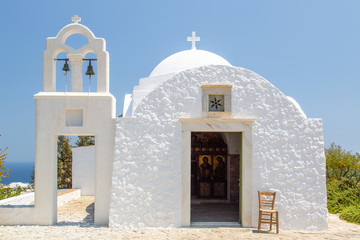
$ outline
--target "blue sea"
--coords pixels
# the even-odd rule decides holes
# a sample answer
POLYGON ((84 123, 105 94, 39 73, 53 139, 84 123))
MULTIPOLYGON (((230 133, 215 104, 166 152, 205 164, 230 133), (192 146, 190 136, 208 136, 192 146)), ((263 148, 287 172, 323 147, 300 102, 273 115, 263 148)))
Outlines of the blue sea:
POLYGON ((3 178, 1 182, 0 183, 3 184, 8 184, 12 182, 22 182, 26 183, 30 182, 30 177, 32 173, 34 165, 34 163, 32 162, 5 162, 5 167, 11 169, 10 176, 9 178, 3 178))

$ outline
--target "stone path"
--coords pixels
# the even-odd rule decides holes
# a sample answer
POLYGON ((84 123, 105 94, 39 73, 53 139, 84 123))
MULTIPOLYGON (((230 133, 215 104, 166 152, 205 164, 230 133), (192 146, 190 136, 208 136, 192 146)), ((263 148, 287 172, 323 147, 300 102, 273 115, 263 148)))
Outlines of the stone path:
POLYGON ((83 196, 79 198, 71 201, 71 202, 58 207, 58 225, 74 225, 79 224, 83 226, 84 225, 93 225, 94 221, 94 202, 95 198, 90 196, 83 196))
POLYGON ((90 197, 82 197, 58 208, 58 224, 54 226, 0 226, 0 239, 64 239, 68 240, 73 239, 160 239, 192 239, 196 240, 215 239, 285 239, 305 239, 309 240, 316 239, 342 239, 353 240, 360 239, 360 225, 352 224, 342 221, 335 215, 329 215, 329 231, 316 232, 312 231, 300 231, 280 230, 280 234, 270 233, 257 233, 257 229, 252 228, 175 228, 171 229, 159 228, 133 229, 116 229, 94 226, 92 216, 94 199, 90 197))

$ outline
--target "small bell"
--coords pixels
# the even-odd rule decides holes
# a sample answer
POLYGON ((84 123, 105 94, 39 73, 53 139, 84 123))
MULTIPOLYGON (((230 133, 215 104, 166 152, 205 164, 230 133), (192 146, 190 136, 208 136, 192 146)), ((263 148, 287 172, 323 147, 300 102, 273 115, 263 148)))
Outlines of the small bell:
POLYGON ((91 60, 89 60, 89 64, 87 68, 87 70, 85 74, 86 75, 90 76, 89 77, 89 78, 93 75, 95 75, 95 71, 94 73, 93 68, 91 64, 91 60))
POLYGON ((62 70, 65 71, 66 74, 69 70, 70 71, 69 65, 68 64, 66 59, 63 67, 62 70))

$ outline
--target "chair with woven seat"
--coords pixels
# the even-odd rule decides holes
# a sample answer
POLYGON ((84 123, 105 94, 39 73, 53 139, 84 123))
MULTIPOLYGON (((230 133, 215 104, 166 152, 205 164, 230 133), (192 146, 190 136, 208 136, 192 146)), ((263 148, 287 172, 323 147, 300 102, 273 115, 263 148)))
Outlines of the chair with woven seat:
POLYGON ((276 233, 279 233, 278 212, 277 210, 274 210, 274 207, 276 192, 262 192, 258 191, 259 203, 259 213, 258 230, 260 233, 261 225, 262 224, 269 224, 270 226, 270 232, 272 229, 272 225, 276 223, 276 233))

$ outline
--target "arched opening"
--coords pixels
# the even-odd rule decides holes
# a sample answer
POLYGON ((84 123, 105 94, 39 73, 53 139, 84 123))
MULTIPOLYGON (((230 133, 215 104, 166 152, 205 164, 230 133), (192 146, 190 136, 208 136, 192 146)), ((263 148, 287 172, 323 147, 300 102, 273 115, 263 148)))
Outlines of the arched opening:
MULTIPOLYGON (((70 71, 66 72, 62 70, 64 66, 65 62, 64 60, 54 60, 56 65, 56 91, 59 92, 70 92, 71 90, 71 73, 70 71)), ((56 57, 56 59, 67 59, 67 53, 65 52, 60 52, 56 57)), ((67 63, 71 71, 70 61, 67 61, 67 63)))
POLYGON ((83 46, 87 44, 88 44, 88 40, 84 35, 80 34, 73 34, 67 38, 65 42, 65 44, 76 50, 76 49, 80 49, 83 46))
MULTIPOLYGON (((97 92, 97 77, 98 75, 97 60, 84 60, 82 68, 83 78, 82 76, 83 82, 83 92, 97 92), (90 64, 90 61, 94 74, 95 75, 86 75, 86 73, 90 64)), ((84 59, 97 59, 97 57, 95 53, 87 53, 84 59)))

